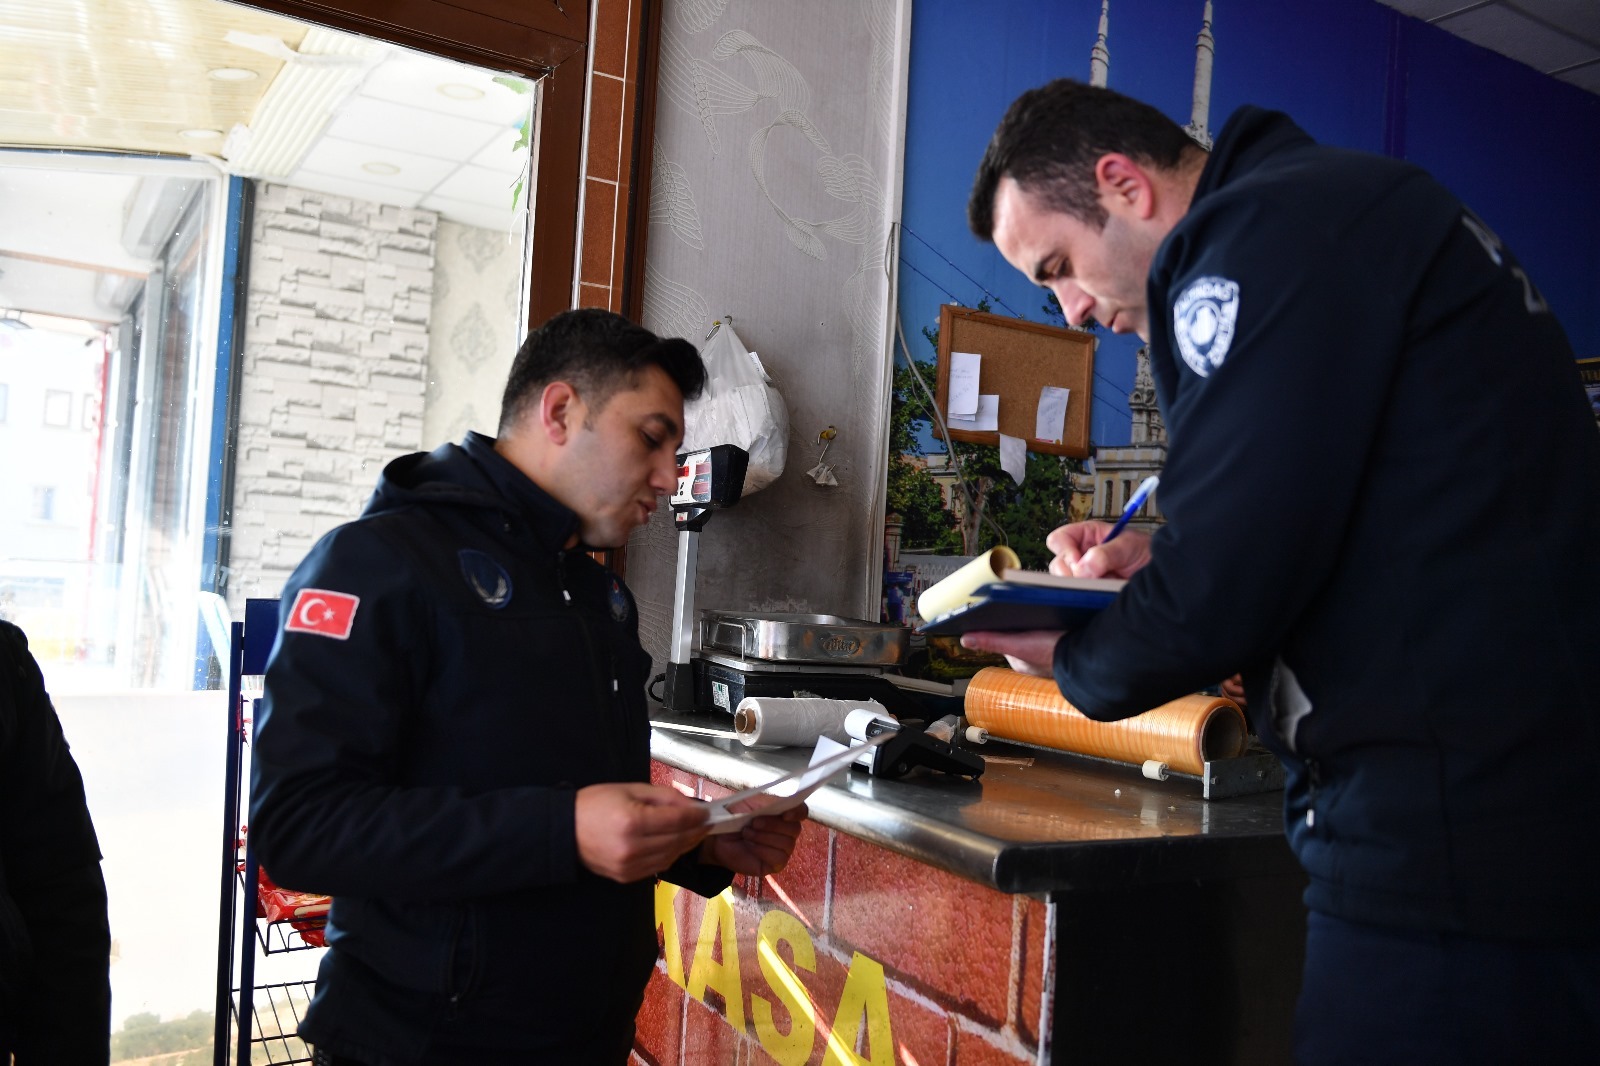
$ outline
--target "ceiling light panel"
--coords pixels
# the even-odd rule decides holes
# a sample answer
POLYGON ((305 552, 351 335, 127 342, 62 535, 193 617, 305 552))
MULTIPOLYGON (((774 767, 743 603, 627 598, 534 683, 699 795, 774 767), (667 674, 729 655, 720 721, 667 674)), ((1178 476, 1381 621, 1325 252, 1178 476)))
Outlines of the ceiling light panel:
POLYGON ((300 169, 323 174, 347 174, 358 178, 364 183, 423 192, 432 190, 457 167, 452 161, 381 148, 331 137, 323 137, 307 154, 300 169), (392 174, 377 174, 363 168, 366 163, 389 163, 398 169, 392 174))
POLYGON ((533 97, 532 90, 521 95, 494 80, 494 73, 410 53, 395 56, 374 72, 362 86, 362 95, 403 105, 501 125, 512 125, 526 115, 533 97), (482 95, 474 99, 455 99, 438 91, 441 85, 456 85, 478 89, 482 95))

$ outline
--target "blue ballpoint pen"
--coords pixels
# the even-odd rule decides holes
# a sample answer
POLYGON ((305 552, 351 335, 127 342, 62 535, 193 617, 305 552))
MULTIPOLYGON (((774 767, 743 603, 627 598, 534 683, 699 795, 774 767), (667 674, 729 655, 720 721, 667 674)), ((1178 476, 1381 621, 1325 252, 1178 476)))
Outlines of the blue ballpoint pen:
POLYGON ((1132 494, 1120 515, 1109 532, 1102 540, 1102 544, 1109 542, 1120 534, 1159 484, 1159 477, 1152 475, 1144 480, 1132 494))

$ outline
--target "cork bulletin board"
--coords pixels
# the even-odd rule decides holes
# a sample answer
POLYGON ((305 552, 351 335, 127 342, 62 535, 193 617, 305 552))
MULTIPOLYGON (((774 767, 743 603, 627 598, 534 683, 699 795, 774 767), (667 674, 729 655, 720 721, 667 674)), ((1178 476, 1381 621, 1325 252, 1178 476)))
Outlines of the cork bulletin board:
POLYGON ((998 433, 951 429, 951 438, 965 442, 998 446, 1000 433, 1023 439, 1030 451, 1080 458, 1089 456, 1089 432, 1095 339, 1092 334, 978 311, 949 303, 941 307, 938 355, 936 399, 941 415, 947 415, 951 352, 969 352, 981 355, 979 393, 999 395, 998 433), (1070 389, 1061 444, 1034 440, 1038 396, 1045 385, 1070 389))

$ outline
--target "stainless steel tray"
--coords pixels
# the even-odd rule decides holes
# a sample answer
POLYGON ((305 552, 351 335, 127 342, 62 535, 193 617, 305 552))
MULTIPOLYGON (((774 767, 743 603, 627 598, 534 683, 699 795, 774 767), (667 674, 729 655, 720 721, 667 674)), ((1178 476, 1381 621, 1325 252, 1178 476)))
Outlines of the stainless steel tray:
POLYGON ((829 614, 704 612, 700 616, 700 647, 724 650, 744 657, 781 662, 828 663, 859 666, 899 664, 903 659, 909 646, 909 630, 901 626, 881 624, 829 614))

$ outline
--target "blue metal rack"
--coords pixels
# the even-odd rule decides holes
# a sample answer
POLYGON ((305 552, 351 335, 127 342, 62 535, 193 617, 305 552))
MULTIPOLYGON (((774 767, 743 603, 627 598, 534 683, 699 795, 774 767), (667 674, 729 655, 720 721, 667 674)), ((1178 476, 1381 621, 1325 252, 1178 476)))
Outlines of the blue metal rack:
POLYGON ((256 916, 257 859, 247 837, 240 841, 242 801, 246 787, 243 779, 244 747, 249 741, 243 678, 262 675, 277 632, 278 601, 274 599, 248 599, 244 621, 232 623, 228 654, 228 707, 218 935, 218 961, 213 1066, 275 1066, 312 1061, 309 1050, 294 1035, 315 986, 311 980, 264 985, 255 984, 257 955, 311 949, 288 922, 269 922, 256 916))

